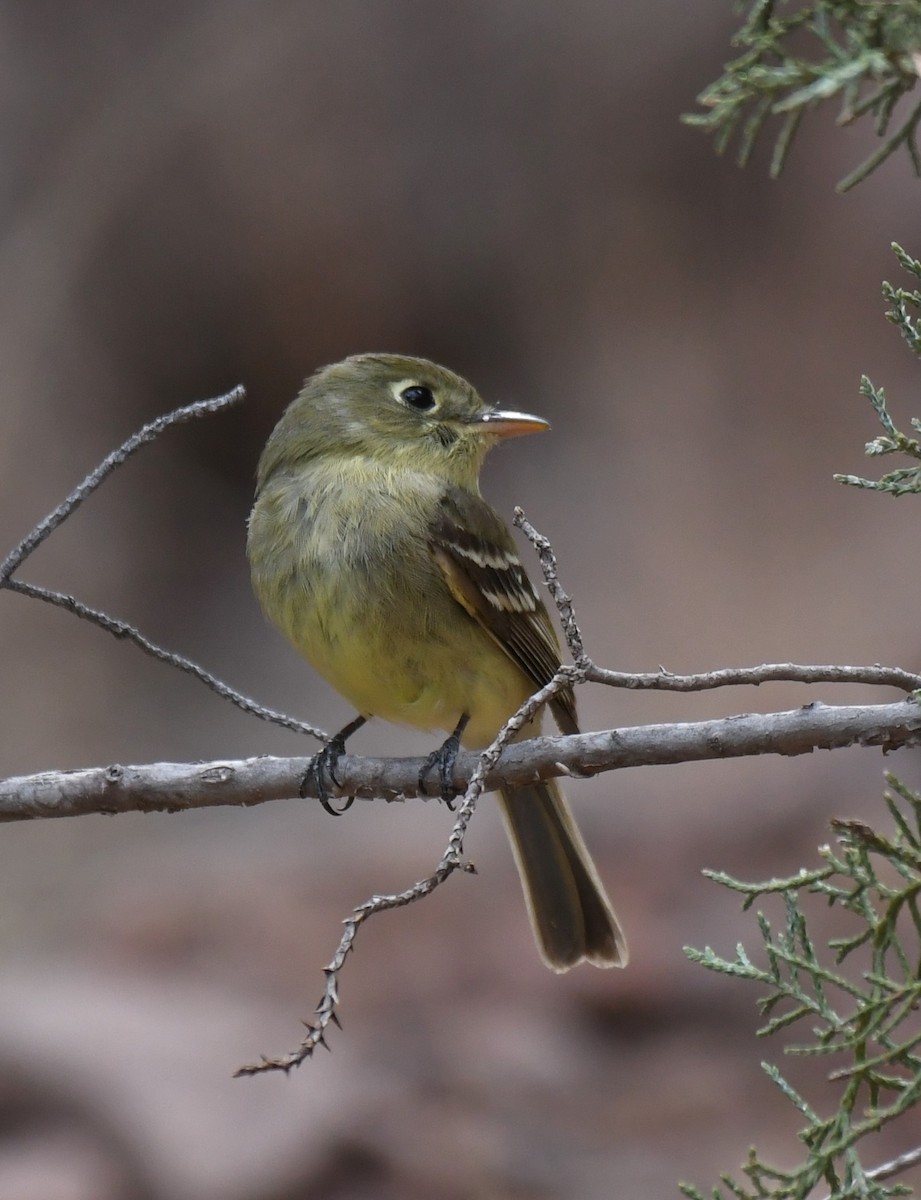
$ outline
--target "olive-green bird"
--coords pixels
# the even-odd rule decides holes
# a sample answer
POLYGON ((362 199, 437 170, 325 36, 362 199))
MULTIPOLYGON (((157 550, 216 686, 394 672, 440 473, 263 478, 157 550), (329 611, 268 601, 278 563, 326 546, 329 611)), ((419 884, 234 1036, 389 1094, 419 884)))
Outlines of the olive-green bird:
MULTIPOLYGON (((507 525, 480 495, 478 479, 484 456, 500 439, 549 428, 540 417, 488 407, 469 383, 450 371, 423 359, 387 354, 363 354, 322 369, 310 378, 274 429, 259 461, 257 494, 247 533, 254 589, 267 616, 361 715, 348 732, 373 715, 425 730, 454 730, 471 749, 487 746, 510 715, 552 677, 560 662, 559 644, 545 608, 526 575, 507 525)), ((626 965, 627 948, 620 926, 558 785, 553 781, 500 789, 501 806, 519 870, 539 950, 548 967, 562 972, 584 960, 601 967, 626 965)), ((550 702, 562 733, 578 732, 573 692, 566 688, 550 702)), ((538 719, 520 737, 539 732, 538 719)))

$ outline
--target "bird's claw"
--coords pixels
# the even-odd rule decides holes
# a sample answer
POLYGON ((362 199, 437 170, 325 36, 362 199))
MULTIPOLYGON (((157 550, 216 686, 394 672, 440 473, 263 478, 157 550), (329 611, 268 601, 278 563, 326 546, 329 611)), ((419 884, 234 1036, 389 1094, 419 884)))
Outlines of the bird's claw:
POLYGON ((330 785, 339 786, 340 782, 336 775, 336 768, 338 761, 345 751, 345 738, 341 735, 336 735, 315 755, 311 758, 299 788, 299 794, 303 798, 315 791, 321 806, 332 815, 340 815, 349 809, 356 798, 348 796, 340 809, 333 806, 330 785))
POLYGON ((428 755, 419 773, 418 780, 419 791, 424 793, 428 775, 437 767, 439 775, 441 799, 452 812, 458 795, 453 782, 454 770, 460 747, 461 735, 469 719, 465 714, 453 732, 440 747, 428 755))

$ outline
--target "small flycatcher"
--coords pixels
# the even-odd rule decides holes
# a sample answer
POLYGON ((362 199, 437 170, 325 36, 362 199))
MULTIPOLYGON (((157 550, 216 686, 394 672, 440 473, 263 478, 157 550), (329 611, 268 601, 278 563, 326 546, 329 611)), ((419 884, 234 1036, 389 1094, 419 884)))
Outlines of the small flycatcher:
MULTIPOLYGON (((389 354, 363 354, 322 369, 310 378, 274 429, 259 461, 257 495, 247 531, 253 586, 265 613, 319 672, 366 718, 376 716, 426 730, 463 730, 462 742, 473 749, 487 746, 510 715, 552 677, 560 662, 559 644, 545 608, 526 575, 507 525, 480 495, 478 479, 484 456, 500 439, 549 428, 540 417, 488 407, 468 382, 427 360, 389 354)), ((555 780, 501 789, 500 800, 540 953, 551 970, 564 971, 584 960, 602 968, 627 964, 627 948, 620 926, 565 800, 555 780)), ((578 733, 574 696, 568 688, 550 703, 562 733, 578 733)), ((535 722, 520 737, 540 732, 535 722)))

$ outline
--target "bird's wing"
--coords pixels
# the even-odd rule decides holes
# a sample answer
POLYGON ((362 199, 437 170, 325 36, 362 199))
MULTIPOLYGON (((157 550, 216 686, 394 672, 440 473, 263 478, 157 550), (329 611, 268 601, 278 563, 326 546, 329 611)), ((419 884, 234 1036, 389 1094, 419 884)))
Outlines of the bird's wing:
MULTIPOLYGON (((443 494, 429 533, 430 550, 453 596, 532 682, 536 690, 550 681, 560 664, 559 644, 545 606, 535 591, 519 559, 513 539, 505 523, 478 494, 453 486, 443 494)), ((564 733, 578 732, 573 689, 565 688, 551 702, 557 722, 564 733)))

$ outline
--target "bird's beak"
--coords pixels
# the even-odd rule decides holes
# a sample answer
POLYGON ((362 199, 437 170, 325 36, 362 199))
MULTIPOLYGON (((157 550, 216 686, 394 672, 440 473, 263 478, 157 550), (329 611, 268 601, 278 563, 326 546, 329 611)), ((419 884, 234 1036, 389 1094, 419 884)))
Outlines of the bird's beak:
POLYGON ((499 438, 505 438, 545 431, 550 428, 549 422, 535 415, 507 410, 494 409, 485 412, 476 419, 475 424, 480 427, 482 433, 499 438))

